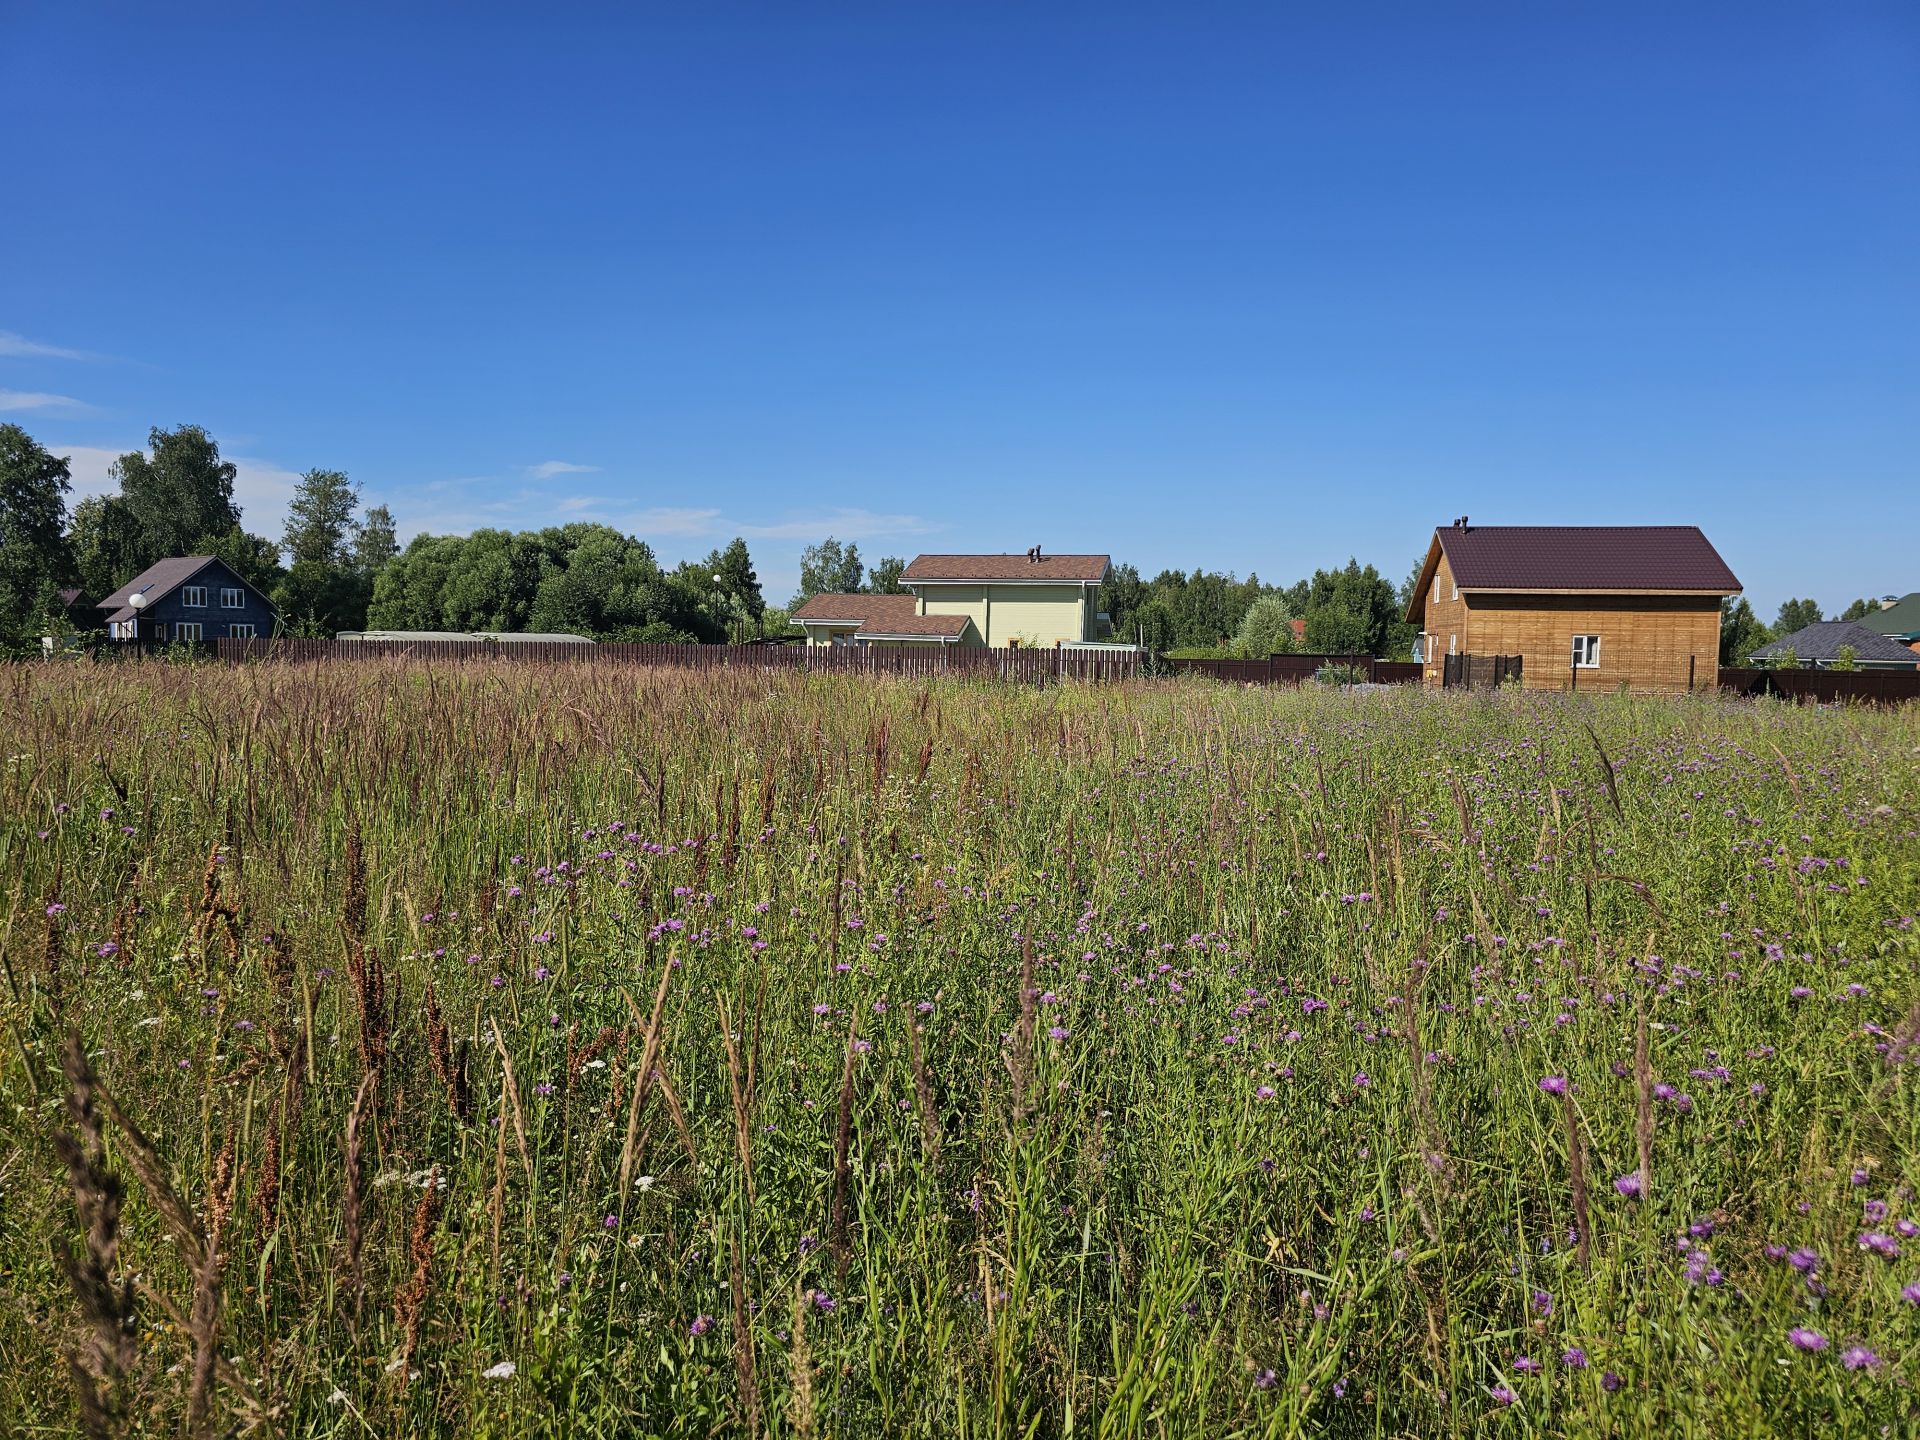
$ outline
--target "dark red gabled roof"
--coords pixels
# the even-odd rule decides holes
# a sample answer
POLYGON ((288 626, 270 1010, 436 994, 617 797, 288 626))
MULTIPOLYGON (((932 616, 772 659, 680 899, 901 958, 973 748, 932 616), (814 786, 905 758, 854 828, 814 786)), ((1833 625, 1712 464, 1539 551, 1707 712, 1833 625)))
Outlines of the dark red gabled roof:
POLYGON ((1725 595, 1740 591, 1740 582, 1697 526, 1471 526, 1441 528, 1435 533, 1456 583, 1462 590, 1687 591, 1725 595))

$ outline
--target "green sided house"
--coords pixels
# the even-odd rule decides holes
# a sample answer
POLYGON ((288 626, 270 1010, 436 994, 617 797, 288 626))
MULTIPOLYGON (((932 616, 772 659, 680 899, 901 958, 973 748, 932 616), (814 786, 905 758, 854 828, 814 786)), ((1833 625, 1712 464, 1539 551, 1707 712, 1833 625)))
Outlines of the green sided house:
POLYGON ((924 619, 966 617, 984 644, 992 647, 1051 648, 1092 643, 1100 638, 1096 596, 1111 567, 1107 554, 1046 555, 1037 547, 1023 554, 921 554, 912 561, 900 576, 924 619))

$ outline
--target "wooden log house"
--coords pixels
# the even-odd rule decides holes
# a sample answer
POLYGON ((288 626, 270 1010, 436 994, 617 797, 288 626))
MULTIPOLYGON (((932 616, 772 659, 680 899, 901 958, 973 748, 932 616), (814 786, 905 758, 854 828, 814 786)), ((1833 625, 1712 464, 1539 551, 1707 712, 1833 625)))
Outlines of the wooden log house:
POLYGON ((1408 610, 1408 620, 1420 628, 1419 652, 1426 684, 1443 684, 1447 655, 1523 656, 1522 683, 1526 688, 1650 692, 1713 688, 1717 683, 1722 599, 1741 590, 1740 583, 1701 531, 1695 526, 1473 526, 1463 517, 1435 532, 1408 610))

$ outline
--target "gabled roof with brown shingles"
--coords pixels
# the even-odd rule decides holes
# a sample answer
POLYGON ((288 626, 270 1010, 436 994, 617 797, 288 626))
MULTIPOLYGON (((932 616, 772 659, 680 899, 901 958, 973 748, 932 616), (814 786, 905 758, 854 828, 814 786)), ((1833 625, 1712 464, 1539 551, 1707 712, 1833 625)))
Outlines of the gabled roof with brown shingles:
POLYGON ((1437 527, 1408 614, 1416 621, 1442 554, 1446 557, 1455 584, 1463 591, 1532 592, 1636 592, 1726 595, 1740 592, 1741 584, 1698 526, 1468 526, 1437 527))
POLYGON ((866 639, 899 637, 922 638, 956 638, 965 634, 972 625, 970 616, 962 615, 918 615, 877 617, 866 622, 855 632, 857 637, 866 639))
POLYGON ((859 623, 881 618, 898 619, 916 616, 918 609, 918 599, 910 594, 859 594, 823 593, 814 595, 792 613, 791 618, 795 623, 810 622, 816 623, 839 622, 859 623))
POLYGON ((1688 590, 1729 594, 1739 591, 1740 583, 1697 526, 1471 526, 1441 528, 1436 532, 1457 584, 1463 589, 1521 590, 1525 589, 1688 590))
POLYGON ((1023 553, 1005 554, 921 554, 901 572, 902 583, 955 582, 1038 582, 1093 584, 1102 583, 1110 567, 1110 557, 1105 554, 1043 554, 1036 562, 1023 553))

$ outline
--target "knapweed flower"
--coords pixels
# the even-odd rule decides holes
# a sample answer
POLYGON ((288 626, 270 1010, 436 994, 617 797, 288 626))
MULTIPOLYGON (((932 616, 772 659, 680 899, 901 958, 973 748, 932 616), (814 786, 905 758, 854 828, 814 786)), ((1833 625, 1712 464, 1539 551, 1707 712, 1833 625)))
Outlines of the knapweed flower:
POLYGON ((1492 1388, 1490 1394, 1495 1403, 1503 1407, 1509 1407, 1515 1404, 1518 1397, 1508 1386, 1499 1385, 1492 1388))
POLYGON ((1048 1032, 1049 1038, 1056 1041, 1060 1041, 1068 1038, 1069 1032, 1066 1027, 1058 1026, 1054 1026, 1049 1028, 1048 1032))
POLYGON ((1372 1083, 1371 1078, 1363 1071, 1355 1074, 1352 1081, 1353 1088, 1358 1089, 1369 1088, 1372 1083))
POLYGON ((1569 1087, 1565 1077, 1558 1075, 1549 1075, 1538 1081, 1538 1088, 1545 1093, 1555 1095, 1562 1095, 1566 1093, 1569 1087))
POLYGON ((1853 1345, 1842 1351, 1840 1358, 1842 1365, 1850 1371, 1877 1369, 1881 1363, 1877 1354, 1864 1346, 1853 1345))
POLYGON ((696 1317, 692 1322, 689 1328, 689 1333, 691 1337, 697 1338, 706 1334, 712 1329, 714 1323, 713 1316, 703 1314, 696 1317))
POLYGON ((1901 1295, 1904 1300, 1911 1304, 1920 1305, 1920 1282, 1913 1282, 1903 1287, 1901 1295))
POLYGON ((616 1215, 609 1213, 604 1216, 602 1224, 604 1229, 611 1231, 617 1229, 619 1225, 619 1220, 616 1215))
POLYGON ((1513 1361, 1513 1368, 1517 1371, 1527 1374, 1538 1373, 1542 1368, 1541 1363, 1529 1356, 1520 1356, 1513 1361))
POLYGON ((1641 1187, 1639 1178, 1637 1174, 1628 1174, 1617 1177, 1613 1182, 1613 1187, 1619 1195, 1628 1198, 1637 1198, 1641 1193, 1641 1187))
POLYGON ((1870 1250, 1886 1259, 1897 1259, 1901 1253, 1899 1245, 1893 1237, 1880 1232, 1862 1231, 1857 1240, 1863 1250, 1870 1250))
POLYGON ((1624 1380, 1615 1372, 1609 1370, 1602 1373, 1602 1388, 1609 1393, 1616 1393, 1624 1386, 1624 1380))
POLYGON ((1588 1358, 1584 1350, 1578 1347, 1570 1347, 1562 1352, 1561 1359, 1564 1366, 1571 1369, 1585 1369, 1588 1364, 1588 1358))
POLYGON ((1257 1371, 1253 1377, 1253 1383, 1256 1388, 1265 1389, 1273 1388, 1277 1381, 1277 1374, 1273 1369, 1267 1368, 1257 1371))
POLYGON ((1787 1332, 1788 1342, 1794 1347, 1804 1352, 1817 1352, 1825 1350, 1828 1345, 1828 1340, 1822 1333, 1803 1327, 1794 1327, 1787 1332))
POLYGON ((1802 1273, 1811 1274, 1820 1267, 1820 1259, 1817 1253, 1804 1248, 1797 1248, 1787 1253, 1786 1258, 1788 1264, 1802 1273))

